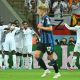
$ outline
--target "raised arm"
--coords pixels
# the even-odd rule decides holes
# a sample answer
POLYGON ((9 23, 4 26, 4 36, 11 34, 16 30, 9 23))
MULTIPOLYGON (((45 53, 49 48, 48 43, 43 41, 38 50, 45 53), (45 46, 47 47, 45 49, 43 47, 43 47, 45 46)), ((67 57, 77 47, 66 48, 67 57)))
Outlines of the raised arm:
POLYGON ((70 27, 68 24, 64 23, 65 27, 66 27, 70 30, 77 30, 79 28, 75 27, 70 27))

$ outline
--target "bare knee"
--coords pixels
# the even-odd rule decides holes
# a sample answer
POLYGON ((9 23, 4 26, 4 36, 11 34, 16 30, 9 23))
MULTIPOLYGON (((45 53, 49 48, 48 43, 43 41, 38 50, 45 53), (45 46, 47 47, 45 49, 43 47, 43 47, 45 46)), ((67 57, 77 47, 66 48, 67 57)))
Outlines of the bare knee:
POLYGON ((39 58, 40 56, 41 51, 36 50, 34 53, 35 58, 39 58))
POLYGON ((48 55, 47 59, 48 57, 48 60, 52 60, 53 58, 53 54, 49 55, 48 55))

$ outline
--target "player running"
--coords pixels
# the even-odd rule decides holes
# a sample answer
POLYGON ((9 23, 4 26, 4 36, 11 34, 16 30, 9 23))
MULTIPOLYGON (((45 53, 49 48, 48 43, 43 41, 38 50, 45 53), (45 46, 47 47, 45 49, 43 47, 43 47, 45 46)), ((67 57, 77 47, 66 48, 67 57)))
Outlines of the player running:
POLYGON ((52 30, 52 25, 51 25, 49 17, 47 15, 47 11, 48 11, 46 7, 44 6, 40 6, 38 9, 38 13, 40 17, 41 15, 42 19, 42 20, 37 27, 40 31, 40 39, 41 39, 39 44, 38 42, 38 46, 37 49, 35 53, 35 56, 40 66, 45 70, 42 76, 40 77, 44 77, 49 73, 50 73, 49 69, 47 68, 41 56, 41 53, 43 53, 47 52, 48 56, 48 58, 50 61, 49 65, 53 66, 54 70, 55 70, 55 74, 53 78, 57 78, 61 76, 61 74, 59 72, 58 67, 56 62, 53 58, 53 54, 54 50, 53 45, 54 47, 54 40, 52 31, 53 29, 52 30))

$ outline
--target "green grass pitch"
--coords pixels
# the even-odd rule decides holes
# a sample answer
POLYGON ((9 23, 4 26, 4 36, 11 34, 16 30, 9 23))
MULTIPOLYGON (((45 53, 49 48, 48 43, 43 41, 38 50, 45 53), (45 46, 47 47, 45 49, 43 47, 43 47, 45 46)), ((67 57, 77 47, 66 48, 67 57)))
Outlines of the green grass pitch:
POLYGON ((0 80, 80 80, 80 70, 68 71, 70 70, 60 70, 61 74, 61 77, 57 79, 53 79, 54 71, 55 70, 51 70, 51 73, 44 78, 42 78, 40 77, 43 72, 43 70, 41 69, 25 70, 14 70, 11 69, 7 70, 0 70, 0 80))

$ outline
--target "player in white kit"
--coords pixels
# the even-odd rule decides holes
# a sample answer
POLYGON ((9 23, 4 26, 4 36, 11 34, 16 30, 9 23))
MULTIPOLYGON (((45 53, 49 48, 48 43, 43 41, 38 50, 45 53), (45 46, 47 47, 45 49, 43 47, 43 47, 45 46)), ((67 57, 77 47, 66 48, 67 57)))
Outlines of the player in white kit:
POLYGON ((1 39, 1 35, 3 31, 2 27, 3 29, 3 26, 0 26, 0 68, 2 68, 2 59, 3 61, 2 54, 2 46, 1 39))
POLYGON ((8 68, 9 66, 8 61, 9 57, 9 53, 11 50, 13 63, 12 69, 13 67, 15 70, 16 66, 16 56, 15 52, 16 50, 16 46, 14 36, 16 31, 20 29, 19 28, 15 28, 15 25, 12 25, 15 23, 12 23, 8 28, 6 31, 5 41, 3 45, 4 55, 5 53, 4 60, 4 64, 5 68, 8 68))
POLYGON ((76 44, 75 44, 73 57, 71 63, 71 69, 73 69, 74 65, 75 67, 77 56, 77 52, 80 53, 80 17, 77 21, 77 25, 74 27, 70 27, 65 23, 64 23, 66 27, 70 30, 76 30, 77 36, 76 44))
POLYGON ((2 53, 2 45, 4 41, 2 37, 4 36, 2 36, 4 32, 4 29, 9 26, 6 25, 3 25, 1 26, 0 27, 0 67, 2 70, 2 64, 3 60, 2 53))
MULTIPOLYGON (((31 69, 32 69, 32 36, 35 32, 31 29, 26 21, 25 21, 22 23, 24 28, 23 30, 24 36, 23 40, 24 44, 23 42, 23 47, 24 59, 24 63, 26 63, 26 59, 25 59, 27 56, 28 64, 28 68, 31 69)), ((26 67, 26 64, 23 65, 26 67)))
MULTIPOLYGON (((17 69, 20 69, 20 62, 22 58, 22 54, 23 44, 23 38, 24 34, 23 36, 23 30, 21 29, 15 33, 15 37, 16 49, 16 55, 17 59, 16 57, 17 63, 16 62, 17 69)), ((22 64, 21 63, 21 65, 22 65, 22 64)))

